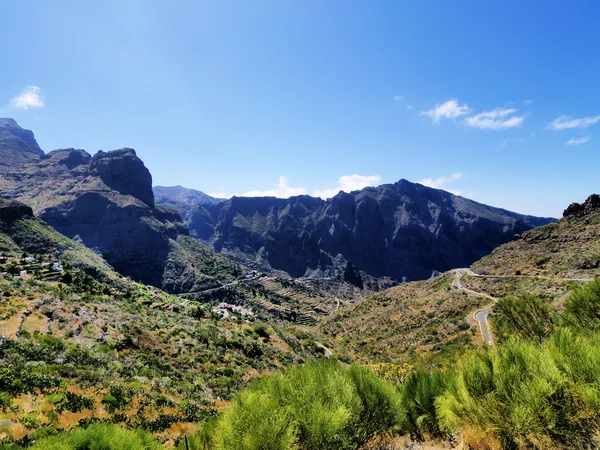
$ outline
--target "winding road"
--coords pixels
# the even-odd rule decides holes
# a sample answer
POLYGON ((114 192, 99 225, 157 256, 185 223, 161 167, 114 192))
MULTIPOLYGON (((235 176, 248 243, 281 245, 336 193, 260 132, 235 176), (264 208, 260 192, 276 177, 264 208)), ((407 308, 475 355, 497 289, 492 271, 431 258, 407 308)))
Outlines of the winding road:
POLYGON ((492 310, 493 306, 498 300, 498 299, 488 294, 480 292, 464 287, 461 283, 461 278, 466 274, 472 277, 479 278, 512 278, 516 277, 525 278, 534 278, 565 281, 574 281, 587 282, 593 278, 570 278, 552 277, 537 275, 484 275, 478 274, 467 268, 461 268, 453 270, 457 277, 452 281, 452 286, 476 296, 482 297, 490 300, 492 302, 488 306, 477 310, 470 315, 479 325, 481 335, 485 343, 491 346, 495 344, 489 321, 489 316, 492 310))
POLYGON ((454 269, 456 276, 451 285, 456 288, 477 296, 491 300, 491 304, 484 308, 477 310, 470 315, 479 325, 480 333, 484 341, 487 345, 494 346, 494 340, 489 321, 489 315, 493 306, 498 300, 498 299, 492 296, 466 288, 461 283, 461 279, 463 275, 467 274, 475 277, 480 276, 473 272, 468 268, 463 268, 459 269, 454 269))

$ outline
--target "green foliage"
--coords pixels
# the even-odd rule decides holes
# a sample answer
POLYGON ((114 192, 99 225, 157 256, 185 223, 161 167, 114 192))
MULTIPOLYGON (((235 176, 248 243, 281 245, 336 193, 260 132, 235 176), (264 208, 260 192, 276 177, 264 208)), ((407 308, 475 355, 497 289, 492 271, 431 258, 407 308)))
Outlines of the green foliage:
POLYGON ((77 428, 68 432, 42 439, 30 448, 32 450, 158 450, 162 448, 153 438, 150 434, 142 431, 126 430, 114 425, 102 424, 93 424, 86 428, 77 428))
POLYGON ((87 398, 71 392, 67 392, 63 393, 58 393, 53 395, 48 398, 55 406, 56 411, 61 412, 65 410, 72 412, 78 412, 84 409, 94 409, 94 403, 93 399, 87 398))
POLYGON ((308 450, 347 449, 358 447, 373 436, 387 431, 396 426, 400 417, 400 406, 396 391, 365 368, 346 367, 336 361, 321 360, 294 368, 279 376, 271 376, 259 380, 240 393, 231 406, 217 421, 210 437, 204 437, 203 441, 213 440, 214 448, 222 450, 295 449, 300 448, 308 450))
POLYGON ((423 370, 419 370, 409 375, 405 382, 400 389, 400 395, 403 414, 401 422, 401 427, 403 431, 418 439, 422 439, 428 436, 432 436, 439 437, 443 434, 438 425, 437 411, 435 405, 435 399, 445 392, 449 379, 449 375, 436 370, 431 374, 423 370))
POLYGON ((12 405, 12 396, 7 392, 0 392, 0 409, 1 411, 5 411, 9 410, 12 405))
POLYGON ((600 340, 590 341, 566 329, 556 332, 541 344, 511 339, 500 346, 497 351, 489 350, 469 354, 462 358, 446 393, 435 400, 441 429, 452 432, 462 429, 478 429, 497 440, 503 448, 581 448, 589 444, 594 430, 600 423, 600 383, 596 376, 600 367, 600 340))
POLYGON ((600 279, 596 279, 573 291, 565 303, 565 312, 563 316, 564 320, 568 325, 580 328, 584 328, 589 330, 596 331, 600 330, 600 279))
POLYGON ((108 411, 112 413, 119 409, 121 409, 128 405, 131 401, 131 398, 133 394, 132 390, 130 388, 120 385, 116 385, 112 384, 109 389, 109 393, 103 398, 102 403, 107 406, 108 411))
POLYGON ((366 442, 384 431, 391 430, 397 426, 401 421, 404 415, 404 411, 401 404, 401 400, 394 388, 379 377, 374 376, 372 370, 363 367, 355 366, 350 366, 350 375, 356 388, 358 396, 361 400, 362 407, 356 429, 355 434, 355 440, 358 442, 366 442))
POLYGON ((519 297, 508 297, 500 299, 494 307, 492 324, 495 338, 499 342, 506 340, 513 335, 523 339, 534 339, 540 342, 551 333, 554 327, 555 318, 550 305, 537 296, 526 294, 519 297))

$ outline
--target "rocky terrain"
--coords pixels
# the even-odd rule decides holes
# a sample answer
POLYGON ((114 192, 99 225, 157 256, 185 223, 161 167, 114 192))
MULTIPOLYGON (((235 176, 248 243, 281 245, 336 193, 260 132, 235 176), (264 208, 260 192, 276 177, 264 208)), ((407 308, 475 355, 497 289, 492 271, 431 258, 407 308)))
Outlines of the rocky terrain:
POLYGON ((293 276, 333 276, 345 270, 349 263, 362 274, 377 278, 388 277, 398 282, 430 278, 433 272, 469 265, 489 253, 497 246, 511 240, 514 235, 540 225, 551 223, 553 219, 527 216, 488 206, 440 190, 401 180, 397 183, 368 188, 350 193, 341 192, 329 200, 304 196, 282 199, 270 197, 256 198, 235 197, 217 204, 200 203, 188 210, 186 224, 192 235, 210 243, 216 250, 250 265, 284 271, 293 276))
POLYGON ((473 265, 474 270, 482 274, 507 275, 529 275, 568 278, 576 278, 593 274, 600 275, 600 195, 591 195, 585 202, 572 204, 564 211, 562 219, 554 223, 525 232, 518 236, 511 242, 499 248, 473 265))
POLYGON ((225 201, 225 199, 216 198, 199 191, 178 186, 167 187, 159 186, 154 186, 153 189, 156 203, 178 210, 183 222, 190 232, 191 236, 205 241, 209 240, 213 233, 213 228, 215 224, 215 217, 218 213, 219 209, 219 204, 225 201))
POLYGON ((6 148, 3 159, 4 169, 0 176, 0 196, 9 199, 16 199, 30 206, 35 214, 67 237, 72 238, 97 251, 119 272, 136 280, 176 292, 195 290, 216 286, 241 274, 239 268, 200 242, 191 238, 178 213, 174 210, 155 204, 150 173, 133 149, 128 148, 107 152, 100 151, 93 156, 83 150, 71 149, 56 150, 45 154, 39 150, 31 132, 21 129, 14 121, 4 120, 0 125, 0 135, 6 148))
POLYGON ((44 153, 37 144, 31 131, 22 129, 13 119, 5 118, 0 118, 0 173, 15 167, 20 166, 32 159, 36 159, 44 153))

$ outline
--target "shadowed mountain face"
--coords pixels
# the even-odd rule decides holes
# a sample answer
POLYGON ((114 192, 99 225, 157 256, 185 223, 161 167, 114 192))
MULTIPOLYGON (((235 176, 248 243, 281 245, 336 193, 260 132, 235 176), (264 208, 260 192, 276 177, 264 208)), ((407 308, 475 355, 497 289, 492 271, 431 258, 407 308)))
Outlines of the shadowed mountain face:
POLYGON ((488 206, 439 190, 401 180, 395 183, 348 193, 341 192, 327 201, 309 196, 300 196, 287 199, 269 198, 233 198, 217 205, 199 204, 190 210, 188 225, 192 234, 210 242, 216 250, 243 260, 285 271, 294 276, 315 275, 332 275, 346 269, 348 262, 362 272, 375 277, 390 277, 398 281, 429 278, 432 272, 467 266, 492 251, 495 247, 512 239, 515 234, 553 221, 554 219, 527 216, 488 206))
POLYGON ((213 230, 214 222, 211 218, 215 211, 219 209, 218 205, 226 199, 216 198, 197 190, 190 189, 179 186, 163 187, 165 186, 154 186, 153 191, 156 203, 171 208, 176 209, 179 213, 185 226, 190 230, 191 236, 203 240, 207 240, 212 236, 213 230), (197 206, 202 204, 202 208, 197 206))
POLYGON ((11 154, 28 154, 27 160, 17 159, 5 161, 5 169, 0 175, 0 197, 19 200, 32 208, 34 213, 64 235, 79 241, 88 247, 97 250, 119 272, 134 279, 175 292, 201 289, 218 285, 223 281, 230 280, 237 268, 226 259, 190 236, 177 211, 155 204, 152 189, 152 176, 133 150, 128 148, 107 152, 99 152, 93 156, 82 150, 70 149, 55 150, 47 154, 32 152, 37 146, 32 133, 14 126, 3 128, 4 141, 11 154), (21 135, 31 139, 20 139, 21 135), (15 129, 16 135, 10 136, 15 129))
POLYGON ((4 118, 0 118, 0 173, 15 167, 21 166, 29 160, 36 159, 44 153, 40 148, 35 140, 32 132, 21 128, 13 119, 4 118))

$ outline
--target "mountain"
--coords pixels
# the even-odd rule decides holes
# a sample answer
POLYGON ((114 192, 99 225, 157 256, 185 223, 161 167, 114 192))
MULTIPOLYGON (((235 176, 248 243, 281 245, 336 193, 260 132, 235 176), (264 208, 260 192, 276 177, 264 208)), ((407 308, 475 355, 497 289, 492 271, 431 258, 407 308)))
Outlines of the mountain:
POLYGON ((11 155, 27 155, 26 160, 20 158, 6 159, 4 171, 0 175, 0 196, 21 201, 31 207, 34 214, 68 237, 72 238, 97 251, 119 272, 136 280, 175 292, 182 292, 213 287, 234 279, 240 272, 239 268, 201 242, 192 238, 175 210, 155 204, 150 173, 133 149, 126 148, 107 152, 100 151, 93 156, 83 150, 71 149, 56 150, 47 154, 39 153, 31 132, 25 132, 12 121, 5 121, 2 134, 6 150, 11 155))
POLYGON ((474 270, 482 274, 505 275, 524 275, 570 278, 587 277, 592 273, 596 276, 600 276, 600 195, 593 194, 582 203, 573 203, 564 211, 562 219, 554 223, 525 232, 515 238, 515 240, 499 248, 473 265, 474 270))
MULTIPOLYGON (((456 284, 457 274, 452 270, 429 280, 407 283, 365 297, 340 309, 317 324, 322 342, 331 343, 332 350, 353 356, 356 361, 371 363, 388 362, 412 362, 424 359, 427 364, 449 364, 473 344, 482 345, 479 326, 473 319, 473 313, 494 303, 492 299, 513 298, 521 296, 528 301, 535 295, 554 312, 562 311, 567 297, 574 288, 600 275, 600 196, 592 195, 585 202, 569 206, 560 220, 525 232, 497 248, 491 253, 471 265, 472 272, 462 275, 459 289, 456 284)), ((495 310, 498 305, 492 308, 490 318, 492 328, 496 334, 496 319, 503 312, 495 310)), ((523 315, 512 319, 520 323, 534 322, 540 318, 523 315)), ((590 311, 590 317, 597 318, 597 314, 590 311)))
POLYGON ((163 187, 165 186, 154 186, 153 189, 156 203, 168 207, 172 208, 178 211, 184 224, 190 232, 190 235, 201 240, 208 240, 212 234, 212 228, 215 224, 212 218, 213 210, 218 211, 218 205, 226 199, 216 198, 197 190, 190 189, 179 186, 163 187))
MULTIPOLYGON (((69 429, 75 425, 102 420, 148 430, 162 435, 161 441, 171 441, 194 428, 198 422, 208 417, 237 391, 257 376, 322 355, 311 333, 297 333, 293 329, 262 321, 271 319, 257 305, 244 303, 254 314, 244 316, 232 308, 228 320, 218 320, 212 311, 214 305, 191 302, 133 281, 118 274, 94 251, 62 235, 34 215, 32 208, 19 202, 0 199, 0 421, 0 448, 13 448, 13 440, 25 445, 38 438, 35 433, 54 434, 56 429, 69 429), (33 409, 21 406, 25 397, 41 407, 33 409), (56 269, 52 267, 56 260, 62 265, 56 269)), ((126 448, 121 440, 116 448, 126 448)))
POLYGON ((5 257, 21 257, 24 251, 30 255, 44 255, 48 258, 55 261, 67 261, 70 267, 92 276, 98 280, 105 282, 115 282, 120 278, 109 264, 105 262, 101 256, 84 246, 67 238, 39 219, 35 218, 32 209, 25 204, 15 201, 10 201, 0 198, 0 253, 5 257))
POLYGON ((365 274, 376 277, 389 277, 397 281, 425 279, 431 276, 433 271, 445 271, 454 267, 464 267, 486 255, 499 245, 511 240, 514 235, 534 227, 552 222, 552 218, 540 218, 515 213, 481 204, 445 191, 427 187, 404 180, 396 183, 367 188, 349 193, 342 192, 327 200, 303 195, 284 199, 271 197, 253 198, 234 197, 218 204, 199 204, 189 209, 187 222, 191 235, 209 242, 216 250, 252 265, 284 271, 295 277, 308 276, 331 276, 345 270, 349 264, 365 274))
POLYGON ((43 153, 36 141, 32 132, 21 128, 13 119, 7 118, 0 118, 0 173, 10 169, 12 167, 20 166, 30 160, 39 158, 43 153))
POLYGON ((225 199, 213 197, 200 191, 183 187, 178 185, 179 186, 154 186, 153 190, 156 202, 167 206, 170 202, 170 206, 177 209, 178 206, 191 206, 200 203, 217 204, 226 200, 225 199))

